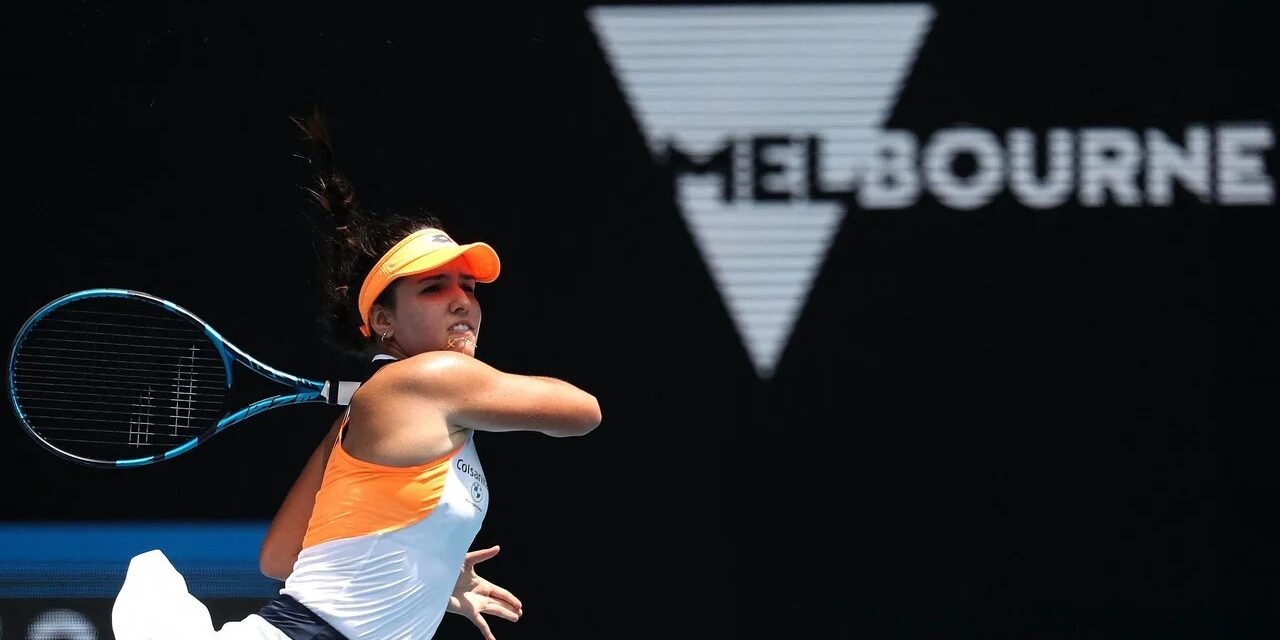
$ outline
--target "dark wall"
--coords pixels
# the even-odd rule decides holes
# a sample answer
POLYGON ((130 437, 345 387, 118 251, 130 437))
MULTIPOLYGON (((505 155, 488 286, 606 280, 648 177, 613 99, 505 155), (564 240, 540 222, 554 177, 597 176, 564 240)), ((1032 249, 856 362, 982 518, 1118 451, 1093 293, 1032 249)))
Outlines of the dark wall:
MULTIPOLYGON (((318 295, 300 138, 287 117, 326 109, 345 171, 370 207, 435 211, 459 241, 486 240, 502 254, 503 277, 480 291, 486 318, 480 356, 501 369, 567 378, 599 396, 605 423, 587 438, 560 440, 523 433, 478 438, 495 501, 477 543, 504 545, 488 574, 523 598, 528 614, 518 625, 494 623, 500 639, 568 637, 1189 638, 1274 637, 1277 612, 1274 444, 1276 207, 1228 206, 1178 190, 1173 205, 1026 207, 1005 190, 980 209, 957 211, 927 194, 903 210, 863 209, 851 198, 775 372, 758 375, 677 204, 670 167, 653 158, 582 4, 487 3, 177 7, 160 3, 48 4, 11 23, 5 40, 8 249, 4 324, 12 335, 37 306, 76 288, 135 288, 179 302, 247 352, 280 369, 320 378, 354 366, 317 340, 318 295)), ((1177 139, 1188 124, 1274 123, 1280 115, 1271 21, 1249 3, 932 4, 935 16, 886 125, 924 138, 941 129, 1159 128, 1177 139)), ((5 521, 268 520, 335 411, 309 405, 259 415, 171 462, 117 473, 73 467, 43 452, 8 418, 1 478, 5 521)), ((476 632, 452 618, 450 638, 476 632)), ((1266 151, 1266 175, 1277 176, 1274 150, 1266 151)))

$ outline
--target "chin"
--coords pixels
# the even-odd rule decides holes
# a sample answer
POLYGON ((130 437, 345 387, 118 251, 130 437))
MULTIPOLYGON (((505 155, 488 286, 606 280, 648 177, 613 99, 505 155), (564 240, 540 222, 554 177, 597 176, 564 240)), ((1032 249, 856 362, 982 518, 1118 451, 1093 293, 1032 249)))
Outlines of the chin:
POLYGON ((452 338, 446 343, 445 350, 453 351, 474 357, 476 346, 475 342, 469 337, 461 337, 452 338))

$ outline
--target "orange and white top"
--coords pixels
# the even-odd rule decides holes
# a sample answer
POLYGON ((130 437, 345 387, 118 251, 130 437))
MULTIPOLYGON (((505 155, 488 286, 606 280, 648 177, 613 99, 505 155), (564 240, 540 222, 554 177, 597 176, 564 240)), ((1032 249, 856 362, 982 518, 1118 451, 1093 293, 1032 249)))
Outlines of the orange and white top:
MULTIPOLYGON (((487 483, 475 449, 473 431, 461 446, 437 460, 410 467, 390 467, 358 460, 345 452, 338 437, 331 452, 300 554, 281 592, 301 602, 349 639, 430 639, 442 620, 467 552, 481 526, 489 500, 487 483)), ((346 430, 345 418, 338 434, 346 430)))

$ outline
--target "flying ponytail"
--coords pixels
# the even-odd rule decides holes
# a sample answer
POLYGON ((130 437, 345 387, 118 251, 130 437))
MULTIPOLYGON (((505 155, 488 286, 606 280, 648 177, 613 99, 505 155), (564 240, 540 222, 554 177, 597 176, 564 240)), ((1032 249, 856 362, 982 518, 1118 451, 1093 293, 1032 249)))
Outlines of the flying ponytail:
MULTIPOLYGON (((321 326, 324 339, 342 349, 362 351, 372 346, 372 340, 363 336, 359 330, 362 323, 357 303, 361 284, 378 259, 400 240, 417 230, 428 227, 444 229, 439 220, 428 214, 409 216, 394 214, 377 214, 362 208, 351 184, 338 168, 327 119, 317 107, 308 118, 290 117, 310 144, 309 160, 312 166, 313 183, 303 189, 320 210, 315 226, 322 239, 319 249, 323 281, 321 326)), ((392 307, 394 287, 389 287, 379 297, 377 303, 392 307)))

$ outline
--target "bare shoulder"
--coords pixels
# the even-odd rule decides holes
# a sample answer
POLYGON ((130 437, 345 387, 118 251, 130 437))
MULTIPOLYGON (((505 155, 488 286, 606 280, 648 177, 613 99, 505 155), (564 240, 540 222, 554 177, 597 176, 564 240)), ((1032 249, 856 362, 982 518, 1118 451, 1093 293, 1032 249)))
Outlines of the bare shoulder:
POLYGON ((363 385, 361 390, 371 392, 366 395, 380 395, 384 393, 410 391, 416 394, 438 395, 447 394, 465 385, 475 384, 477 378, 497 371, 472 357, 451 351, 432 351, 416 355, 384 366, 379 372, 363 385))
POLYGON ((438 351, 420 354, 385 366, 356 393, 363 398, 353 398, 353 412, 357 412, 364 403, 384 404, 389 407, 413 407, 416 416, 430 412, 440 416, 445 423, 458 427, 486 431, 536 431, 555 436, 582 435, 594 429, 601 421, 599 404, 595 397, 574 385, 558 379, 542 376, 506 373, 468 355, 446 351, 438 351))
POLYGON ((385 365, 355 392, 350 405, 350 427, 343 441, 343 449, 357 459, 372 463, 393 466, 413 465, 437 458, 455 447, 448 415, 452 401, 429 381, 436 375, 431 373, 437 366, 410 358, 385 365))
POLYGON ((443 391, 463 385, 473 384, 486 375, 498 374, 496 370, 473 357, 450 351, 433 351, 416 355, 406 359, 400 363, 397 373, 401 382, 415 386, 420 390, 437 389, 443 391))

